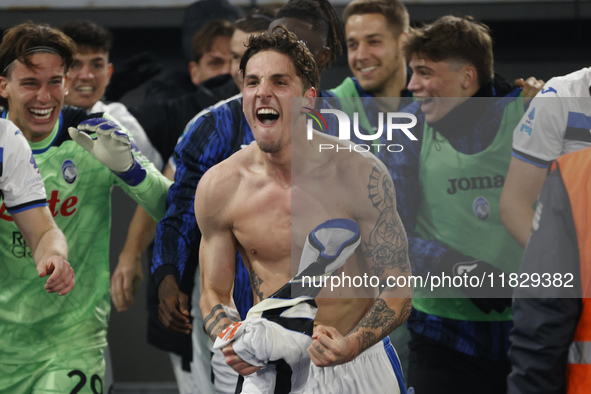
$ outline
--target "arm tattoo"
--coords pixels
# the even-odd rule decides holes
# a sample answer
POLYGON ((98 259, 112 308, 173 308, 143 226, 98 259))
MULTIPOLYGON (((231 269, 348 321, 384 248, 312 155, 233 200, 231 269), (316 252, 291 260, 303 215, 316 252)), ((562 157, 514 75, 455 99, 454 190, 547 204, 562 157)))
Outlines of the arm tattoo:
POLYGON ((408 318, 411 312, 412 308, 412 299, 409 298, 404 304, 401 309, 401 312, 399 317, 396 322, 394 329, 398 327, 404 323, 408 318))
POLYGON ((378 166, 375 166, 370 176, 370 180, 368 186, 369 196, 373 205, 379 212, 379 217, 374 227, 369 236, 369 241, 364 243, 364 256, 373 262, 372 270, 376 276, 382 275, 386 269, 391 269, 398 268, 404 273, 410 270, 408 263, 408 253, 407 240, 402 223, 395 209, 395 202, 394 185, 388 173, 378 166))
POLYGON ((264 299, 264 295, 260 288, 261 285, 264 281, 258 276, 256 272, 253 268, 251 263, 247 256, 245 258, 248 263, 249 277, 251 284, 252 289, 254 293, 259 299, 260 302, 264 299))
POLYGON ((375 344, 379 340, 387 335, 404 322, 410 312, 412 305, 411 299, 408 299, 403 306, 400 315, 396 317, 396 312, 388 307, 387 303, 383 299, 378 298, 372 307, 363 318, 351 332, 351 334, 366 328, 357 339, 360 346, 360 353, 375 344), (379 334, 372 332, 379 329, 379 334))
POLYGON ((228 319, 233 323, 241 320, 237 312, 233 310, 228 308, 221 304, 218 304, 213 307, 211 312, 208 314, 204 320, 204 326, 206 331, 210 336, 213 340, 230 324, 218 324, 224 319, 228 319), (212 320, 217 311, 220 311, 216 316, 212 322, 212 320))
MULTIPOLYGON (((363 242, 363 255, 368 260, 374 275, 381 276, 388 270, 398 269, 403 273, 410 272, 410 266, 408 260, 408 243, 404 228, 396 211, 394 185, 387 171, 379 166, 375 166, 370 176, 368 187, 369 196, 373 206, 379 211, 379 216, 374 227, 369 234, 368 242, 363 242)), ((360 353, 372 346, 391 332, 405 321, 411 309, 412 303, 411 299, 407 299, 402 307, 398 316, 396 310, 391 309, 383 298, 378 297, 372 306, 354 328, 349 335, 358 332, 357 338, 360 353)), ((384 292, 391 291, 395 288, 382 288, 384 292)))
POLYGON ((204 319, 204 326, 206 327, 208 326, 210 321, 216 313, 217 311, 222 310, 223 310, 223 306, 220 304, 218 304, 213 307, 211 311, 204 319))
POLYGON ((362 333, 361 337, 358 337, 358 341, 360 346, 360 353, 377 343, 376 335, 372 332, 368 331, 362 333))

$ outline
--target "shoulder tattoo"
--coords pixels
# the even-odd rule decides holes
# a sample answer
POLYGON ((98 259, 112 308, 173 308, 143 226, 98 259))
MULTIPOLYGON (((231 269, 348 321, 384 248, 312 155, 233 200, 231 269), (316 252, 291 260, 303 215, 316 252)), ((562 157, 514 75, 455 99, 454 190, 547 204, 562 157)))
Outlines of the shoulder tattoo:
POLYGON ((386 269, 392 269, 397 268, 404 272, 409 271, 408 260, 408 252, 406 235, 401 221, 396 211, 395 204, 395 200, 394 185, 387 171, 379 166, 375 166, 372 171, 369 181, 368 186, 369 197, 373 205, 379 212, 379 216, 377 221, 369 236, 369 241, 364 243, 364 248, 363 252, 365 257, 371 259, 373 264, 372 269, 374 274, 378 276, 382 275, 386 269))

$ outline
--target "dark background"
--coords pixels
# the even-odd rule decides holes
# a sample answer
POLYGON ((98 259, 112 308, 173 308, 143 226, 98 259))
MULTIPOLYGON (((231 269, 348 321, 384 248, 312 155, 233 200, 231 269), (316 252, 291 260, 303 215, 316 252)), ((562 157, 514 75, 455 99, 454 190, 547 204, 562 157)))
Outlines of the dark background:
MULTIPOLYGON (((501 2, 448 4, 441 2, 434 4, 418 4, 406 2, 414 25, 431 21, 445 14, 464 15, 470 14, 489 25, 494 39, 495 70, 509 80, 532 75, 544 80, 591 65, 591 55, 589 41, 591 37, 591 1, 501 2)), ((0 10, 0 30, 27 20, 49 23, 57 26, 74 19, 90 19, 111 29, 115 38, 111 59, 115 67, 127 58, 143 51, 151 51, 167 69, 187 69, 180 48, 181 36, 180 27, 184 8, 108 9, 78 9, 74 10, 64 9, 0 10)), ((145 282, 136 296, 136 305, 127 313, 118 313, 113 310, 110 323, 109 338, 115 381, 119 383, 156 382, 173 382, 174 378, 167 354, 146 344, 145 282)), ((115 190, 112 228, 111 267, 115 266, 125 238, 127 226, 132 215, 135 203, 119 190, 115 190)), ((328 74, 323 75, 322 88, 334 87, 350 74, 345 59, 341 59, 328 74)), ((142 98, 144 93, 141 87, 126 95, 122 100, 127 105, 137 104, 142 98)), ((343 7, 337 6, 340 15, 343 7)))

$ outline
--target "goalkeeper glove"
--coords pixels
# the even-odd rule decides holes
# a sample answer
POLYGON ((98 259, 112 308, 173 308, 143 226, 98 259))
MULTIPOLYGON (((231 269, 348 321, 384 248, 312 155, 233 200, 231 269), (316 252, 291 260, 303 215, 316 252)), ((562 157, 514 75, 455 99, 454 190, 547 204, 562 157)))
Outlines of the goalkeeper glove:
POLYGON ((78 128, 69 127, 68 131, 72 139, 90 153, 126 183, 131 186, 135 186, 143 181, 146 176, 146 171, 140 163, 133 157, 131 142, 128 135, 124 133, 116 123, 103 118, 92 118, 86 120, 79 124, 78 128), (96 133, 97 138, 93 139, 88 133, 96 133))

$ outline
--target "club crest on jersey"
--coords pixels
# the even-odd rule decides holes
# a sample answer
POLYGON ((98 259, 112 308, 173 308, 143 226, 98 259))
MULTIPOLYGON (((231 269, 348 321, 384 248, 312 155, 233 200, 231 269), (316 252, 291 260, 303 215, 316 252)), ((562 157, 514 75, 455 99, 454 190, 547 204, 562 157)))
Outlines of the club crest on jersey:
POLYGON ((65 181, 69 184, 73 184, 76 181, 78 173, 77 172, 77 168, 73 161, 68 159, 69 160, 65 160, 62 164, 62 176, 65 181))
POLYGON ((536 109, 534 106, 528 114, 527 117, 521 126, 520 131, 526 133, 530 136, 531 136, 533 129, 536 109))
POLYGON ((481 220, 487 220, 490 214, 490 206, 488 201, 483 197, 478 197, 474 200, 473 205, 473 210, 474 214, 477 218, 481 220))

